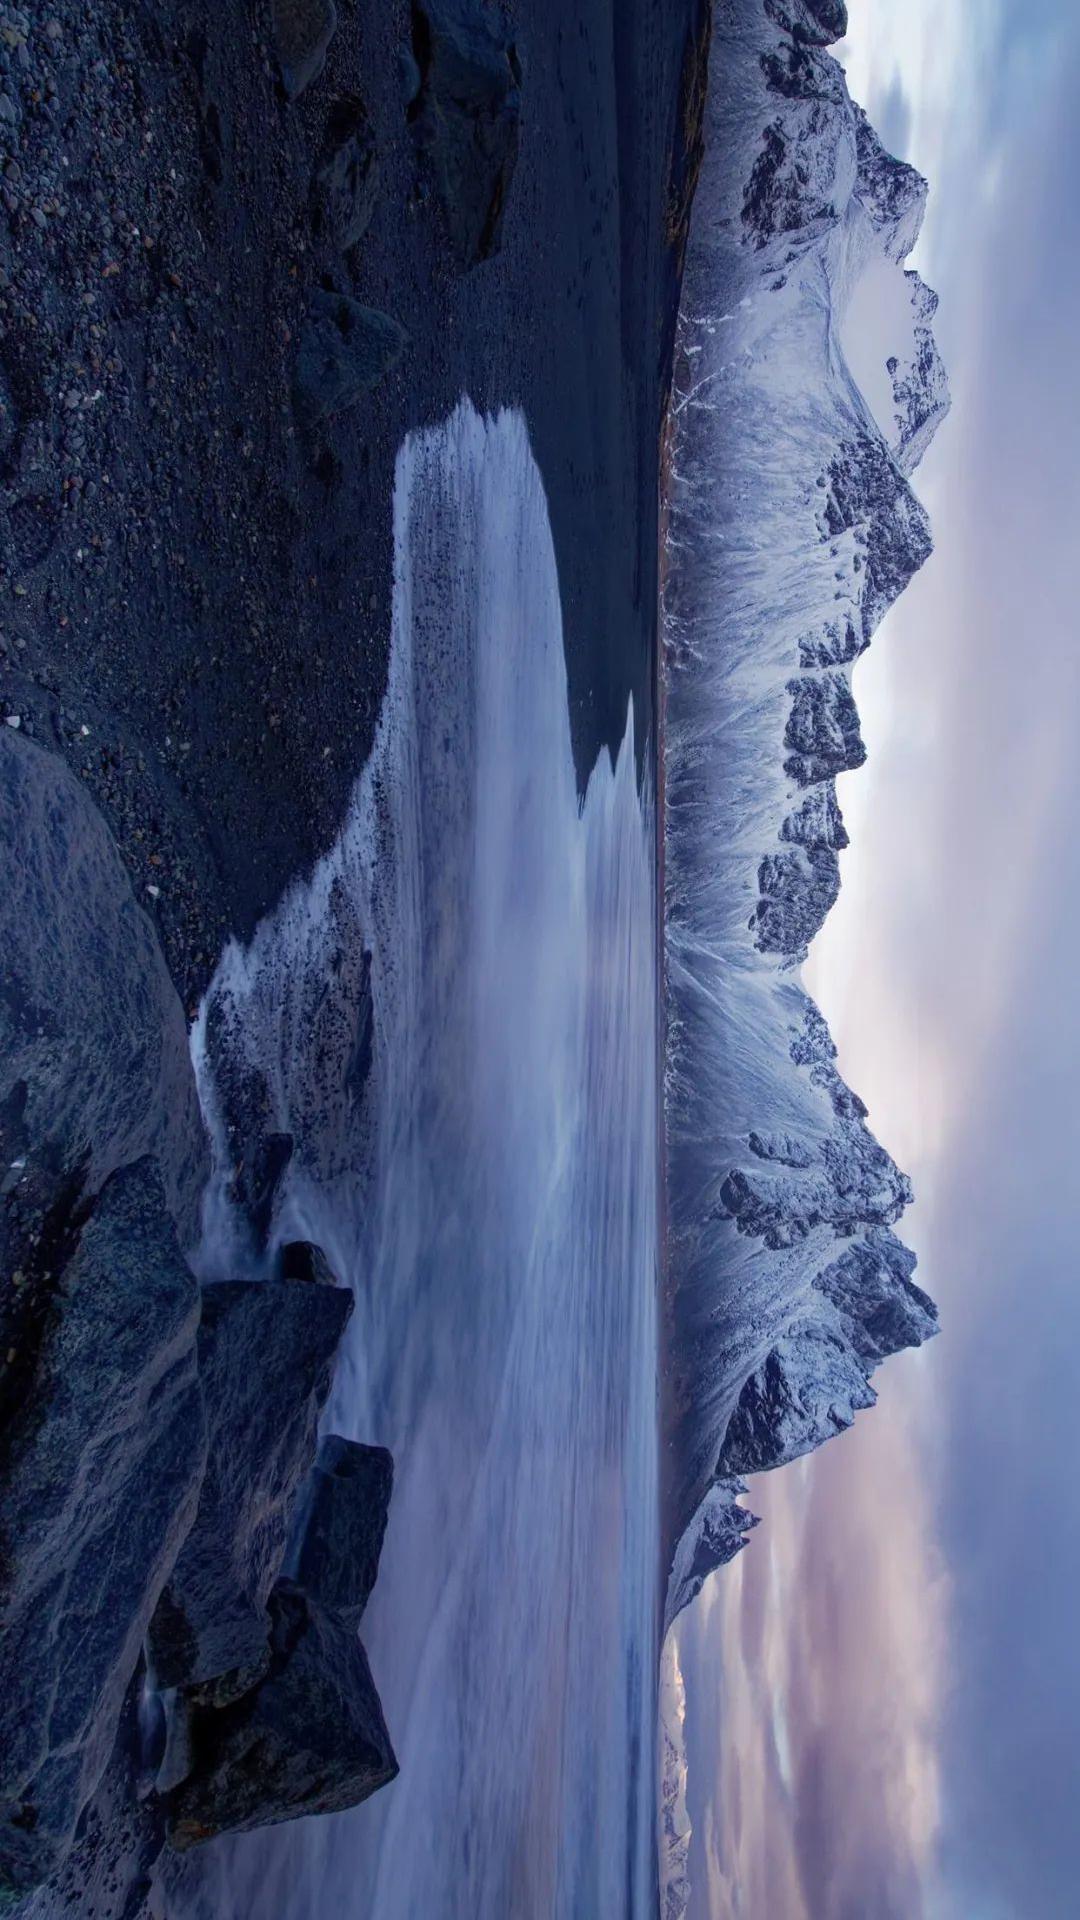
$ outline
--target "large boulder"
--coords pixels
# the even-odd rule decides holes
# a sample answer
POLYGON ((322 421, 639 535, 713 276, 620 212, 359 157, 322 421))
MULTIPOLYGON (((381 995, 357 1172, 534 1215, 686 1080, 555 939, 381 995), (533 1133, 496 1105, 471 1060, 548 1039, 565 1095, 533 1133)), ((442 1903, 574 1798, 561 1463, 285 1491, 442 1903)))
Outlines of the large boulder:
POLYGON ((108 1180, 53 1291, 50 1322, 37 1355, 30 1394, 7 1431, 0 1499, 0 1618, 0 1886, 26 1891, 50 1877, 62 1864, 84 1808, 97 1788, 114 1746, 120 1714, 152 1615, 194 1516, 206 1460, 206 1429, 195 1355, 200 1293, 180 1253, 157 1166, 149 1156, 108 1180))
POLYGON ((399 361, 408 338, 404 330, 394 318, 376 309, 366 307, 347 296, 316 289, 300 337, 294 383, 294 398, 298 418, 306 427, 314 427, 351 407, 399 361))
POLYGON ((165 1846, 165 1808, 157 1794, 145 1790, 142 1716, 144 1671, 140 1662, 125 1699, 116 1744, 99 1786, 84 1812, 70 1853, 49 1885, 15 1906, 19 1920, 119 1920, 160 1920, 161 1907, 151 1903, 157 1864, 165 1846))
POLYGON ((278 1277, 311 1285, 336 1285, 336 1280, 323 1249, 313 1243, 305 1241, 293 1241, 282 1246, 278 1254, 278 1277))
POLYGON ((264 1670, 269 1656, 268 1598, 281 1566, 296 1493, 314 1458, 319 1416, 330 1388, 333 1358, 353 1304, 349 1290, 276 1279, 265 1283, 225 1282, 204 1286, 197 1354, 209 1429, 209 1457, 197 1517, 166 1587, 150 1628, 149 1651, 154 1680, 159 1688, 214 1685, 215 1697, 226 1698, 247 1688, 264 1670))
POLYGON ((117 848, 86 790, 64 763, 9 728, 0 727, 0 1018, 0 1272, 8 1277, 26 1263, 44 1228, 47 1241, 75 1206, 93 1197, 116 1169, 151 1153, 157 1164, 185 1248, 197 1238, 199 1201, 209 1164, 183 1014, 151 923, 136 901, 117 848))
POLYGON ((307 1479, 296 1507, 291 1537, 281 1572, 317 1602, 357 1626, 374 1586, 384 1538, 393 1483, 393 1458, 389 1451, 328 1434, 321 1442, 316 1462, 307 1479))
POLYGON ((338 1811, 354 1805, 394 1778, 398 1769, 366 1656, 349 1620, 322 1607, 291 1584, 283 1581, 271 1596, 273 1631, 270 1669, 261 1683, 224 1707, 195 1704, 189 1726, 191 1772, 170 1796, 168 1830, 172 1845, 181 1851, 224 1832, 239 1832, 305 1815, 338 1811))
POLYGON ((522 72, 517 49, 498 17, 473 0, 414 0, 412 51, 417 79, 408 111, 418 149, 430 164, 443 205, 454 249, 464 265, 471 266, 495 253, 500 246, 504 214, 518 155, 522 72))

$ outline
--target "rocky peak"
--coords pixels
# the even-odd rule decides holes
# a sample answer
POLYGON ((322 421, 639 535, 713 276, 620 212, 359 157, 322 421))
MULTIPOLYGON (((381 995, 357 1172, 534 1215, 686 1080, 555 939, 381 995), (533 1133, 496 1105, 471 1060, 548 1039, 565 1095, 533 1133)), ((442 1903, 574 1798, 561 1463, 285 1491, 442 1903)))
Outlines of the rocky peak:
POLYGON ((892 379, 896 436, 893 445, 894 458, 905 476, 914 471, 949 410, 951 399, 946 371, 930 326, 938 307, 938 297, 913 270, 904 275, 910 286, 913 315, 913 349, 909 358, 890 357, 886 367, 892 379))
POLYGON ((897 261, 905 259, 914 246, 922 226, 928 191, 927 183, 915 168, 889 154, 862 109, 852 104, 856 141, 857 165, 856 195, 879 233, 887 256, 897 261))

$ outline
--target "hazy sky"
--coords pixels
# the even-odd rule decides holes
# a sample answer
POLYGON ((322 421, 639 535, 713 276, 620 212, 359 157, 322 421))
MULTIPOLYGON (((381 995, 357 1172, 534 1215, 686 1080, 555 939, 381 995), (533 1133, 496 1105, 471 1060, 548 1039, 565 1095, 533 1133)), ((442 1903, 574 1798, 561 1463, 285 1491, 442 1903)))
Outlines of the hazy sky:
POLYGON ((685 1638, 697 1916, 742 1913, 754 1920, 1061 1920, 1080 1912, 1080 1265, 1078 1253, 1080 1029, 1076 977, 1080 947, 1080 617, 1074 580, 1080 558, 1080 7, 1075 0, 850 0, 849 83, 889 143, 930 177, 931 209, 915 263, 942 295, 936 331, 951 374, 955 408, 916 480, 934 522, 936 554, 886 622, 855 678, 870 763, 841 787, 851 837, 841 900, 813 953, 808 978, 834 1028, 846 1076, 868 1101, 875 1130, 915 1179, 917 1200, 904 1225, 945 1323, 941 1339, 881 1370, 879 1407, 807 1464, 754 1484, 751 1503, 767 1520, 739 1564, 718 1577, 685 1638))

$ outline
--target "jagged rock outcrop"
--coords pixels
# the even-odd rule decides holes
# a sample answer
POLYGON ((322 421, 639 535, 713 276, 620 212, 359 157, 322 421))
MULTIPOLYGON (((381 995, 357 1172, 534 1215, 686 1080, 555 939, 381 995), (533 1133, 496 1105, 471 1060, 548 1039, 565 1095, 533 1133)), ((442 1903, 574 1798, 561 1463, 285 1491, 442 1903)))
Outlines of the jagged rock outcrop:
MULTIPOLYGON (((137 903, 117 849, 86 789, 61 760, 5 726, 0 729, 0 853, 5 881, 0 900, 0 1282, 5 1314, 11 1308, 10 1277, 22 1272, 25 1304, 34 1289, 42 1250, 55 1249, 115 1170, 150 1154, 156 1162, 183 1245, 191 1246, 198 1232, 198 1200, 210 1165, 187 1044, 186 1021, 150 921, 137 903)), ((4 1351, 23 1342, 5 1328, 4 1351)))
POLYGON ((191 1770, 169 1797, 168 1833, 172 1846, 182 1851, 225 1832, 239 1832, 293 1818, 349 1808, 394 1778, 398 1769, 367 1660, 351 1619, 323 1607, 286 1581, 270 1596, 271 1646, 269 1670, 259 1685, 224 1706, 194 1703, 188 1733, 191 1770))
POLYGON ((416 145, 434 176, 455 251, 464 266, 473 266, 499 249, 503 220, 518 155, 522 69, 517 49, 496 14, 474 0, 412 0, 412 54, 415 65, 415 85, 407 110, 416 145))
POLYGON ((910 1281, 916 1258, 887 1229, 872 1229, 814 1278, 810 1308, 791 1321, 760 1367, 745 1382, 726 1431, 718 1462, 721 1475, 744 1475, 789 1463, 853 1424, 855 1413, 876 1403, 869 1375, 883 1359, 903 1348, 920 1345, 937 1332, 937 1311, 930 1299, 910 1281))
POLYGON ((219 1688, 190 1687, 170 1705, 170 1738, 158 1784, 167 1797, 169 1838, 180 1852, 215 1835, 354 1805, 394 1777, 397 1765, 357 1629, 376 1579, 392 1491, 393 1465, 390 1453, 333 1435, 325 1437, 296 1507, 282 1574, 268 1597, 269 1645, 265 1670, 241 1691, 223 1697, 219 1688))
POLYGON ((311 429, 352 406, 398 362, 408 340, 405 331, 393 317, 355 301, 349 296, 315 289, 301 334, 295 372, 294 395, 298 419, 311 429))
POLYGON ((305 1241, 293 1241, 282 1246, 278 1255, 278 1271, 280 1279, 302 1282, 309 1285, 336 1286, 336 1280, 323 1250, 315 1244, 305 1241))
POLYGON ((109 1178, 57 1283, 29 1394, 5 1439, 0 1495, 0 1885, 26 1892, 56 1874, 110 1759, 124 1702, 152 1616, 194 1516, 206 1461, 206 1431, 196 1352, 199 1288, 181 1256, 156 1165, 149 1156, 109 1178))
POLYGON ((846 833, 834 783, 866 759, 850 674, 881 620, 930 552, 930 527, 907 479, 948 407, 947 383, 930 330, 936 299, 903 264, 920 231, 927 186, 915 170, 886 153, 825 46, 845 29, 844 7, 805 0, 733 0, 715 19, 704 162, 692 219, 676 362, 668 562, 664 596, 668 1057, 666 1090, 670 1235, 669 1618, 743 1541, 748 1520, 735 1495, 740 1475, 783 1464, 845 1428, 874 1398, 869 1375, 886 1355, 936 1332, 936 1310, 911 1279, 914 1261, 891 1231, 911 1197, 910 1184, 869 1129, 866 1106, 842 1081, 827 1028, 793 973, 838 895, 846 833), (895 274, 912 316, 907 336, 880 345, 894 406, 880 421, 856 386, 845 359, 845 316, 866 271, 895 274))
MULTIPOLYGON (((113 1752, 96 1790, 81 1816, 76 1839, 61 1867, 46 1886, 14 1906, 20 1920, 116 1920, 156 1920, 161 1910, 149 1905, 156 1864, 165 1845, 165 1813, 156 1795, 148 1791, 143 1759, 144 1729, 142 1722, 144 1675, 140 1662, 126 1693, 113 1752)), ((0 1898, 0 1912, 6 1911, 0 1898)))
POLYGON ((911 289, 911 305, 914 318, 912 346, 909 356, 891 355, 885 364, 893 382, 896 436, 893 450, 897 463, 906 475, 915 469, 949 409, 950 401, 946 372, 930 327, 938 305, 938 297, 915 272, 905 274, 911 289))
POLYGON ((180 1256, 152 1161, 146 1160, 109 1180, 61 1284, 58 1330, 45 1350, 25 1436, 17 1433, 0 1502, 5 1544, 4 1628, 0 1646, 0 1906, 44 1886, 41 1916, 90 1895, 106 1920, 142 1916, 168 1837, 182 1850, 209 1836, 354 1804, 398 1771, 357 1628, 376 1579, 394 1478, 390 1453, 330 1435, 316 1448, 316 1429, 352 1296, 334 1285, 321 1249, 293 1242, 281 1261, 291 1277, 265 1282, 211 1283, 200 1290, 180 1256))
POLYGON ((758 1518, 739 1503, 747 1491, 745 1483, 737 1478, 716 1477, 676 1543, 669 1581, 667 1616, 671 1620, 697 1596, 706 1578, 720 1567, 729 1563, 748 1544, 748 1535, 759 1523, 758 1518))
POLYGON ((352 1308, 351 1291, 281 1279, 262 1283, 224 1282, 204 1286, 197 1356, 209 1432, 208 1462, 197 1513, 150 1624, 148 1643, 153 1680, 157 1688, 212 1686, 217 1698, 244 1691, 265 1669, 269 1658, 268 1598, 282 1565, 298 1489, 314 1457, 318 1419, 331 1384, 332 1362, 352 1308))
POLYGON ((283 1576, 305 1591, 311 1600, 358 1626, 376 1580, 393 1486, 393 1456, 384 1448, 365 1446, 334 1435, 325 1436, 296 1507, 289 1546, 282 1567, 283 1576))

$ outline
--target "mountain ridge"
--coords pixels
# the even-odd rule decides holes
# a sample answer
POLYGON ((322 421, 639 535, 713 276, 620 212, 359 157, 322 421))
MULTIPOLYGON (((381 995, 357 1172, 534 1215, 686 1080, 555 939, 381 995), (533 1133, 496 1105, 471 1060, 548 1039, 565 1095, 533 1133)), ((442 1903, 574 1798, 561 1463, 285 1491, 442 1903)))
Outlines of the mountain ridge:
POLYGON ((866 759, 850 675, 887 611, 931 553, 930 523, 908 480, 949 408, 948 384, 931 328, 937 299, 906 263, 921 229, 928 187, 914 168, 888 154, 825 45, 846 31, 846 10, 828 0, 727 0, 715 13, 704 160, 693 210, 676 352, 664 594, 666 1081, 669 1373, 665 1419, 669 1575, 666 1624, 747 1540, 744 1475, 788 1463, 848 1426, 876 1398, 869 1377, 887 1355, 937 1332, 937 1309, 912 1278, 916 1259, 892 1231, 912 1197, 911 1184, 870 1130, 866 1105, 842 1080, 826 1023, 798 979, 798 969, 840 891, 840 854, 849 842, 834 783, 866 759), (845 356, 844 317, 868 274, 882 275, 907 323, 883 344, 879 373, 892 413, 877 419, 845 356))

